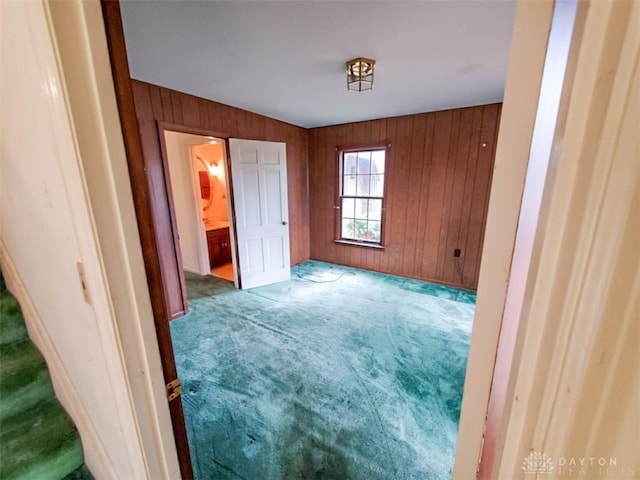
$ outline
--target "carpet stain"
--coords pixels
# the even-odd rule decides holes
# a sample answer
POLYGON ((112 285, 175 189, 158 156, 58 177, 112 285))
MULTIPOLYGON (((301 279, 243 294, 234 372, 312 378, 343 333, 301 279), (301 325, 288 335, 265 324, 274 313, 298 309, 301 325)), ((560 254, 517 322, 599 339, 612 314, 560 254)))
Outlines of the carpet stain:
POLYGON ((292 268, 292 281, 240 292, 224 280, 187 274, 190 314, 170 323, 179 375, 184 386, 183 401, 195 477, 201 479, 285 480, 294 479, 377 480, 440 479, 451 477, 475 295, 471 292, 311 260, 292 268))

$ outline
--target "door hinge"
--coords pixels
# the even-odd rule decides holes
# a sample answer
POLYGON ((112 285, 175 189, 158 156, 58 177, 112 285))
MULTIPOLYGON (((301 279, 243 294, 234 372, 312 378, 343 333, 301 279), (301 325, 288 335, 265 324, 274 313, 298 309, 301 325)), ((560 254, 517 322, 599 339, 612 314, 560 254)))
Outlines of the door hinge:
POLYGON ((181 395, 181 385, 180 380, 177 378, 166 384, 166 388, 167 396, 168 401, 171 401, 181 395))

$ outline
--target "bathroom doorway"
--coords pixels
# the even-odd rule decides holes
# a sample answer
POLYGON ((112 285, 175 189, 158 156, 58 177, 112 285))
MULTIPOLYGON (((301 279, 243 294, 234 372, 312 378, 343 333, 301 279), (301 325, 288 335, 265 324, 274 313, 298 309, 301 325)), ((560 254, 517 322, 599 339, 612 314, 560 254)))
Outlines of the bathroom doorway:
POLYGON ((190 150, 192 165, 197 174, 196 192, 200 197, 200 204, 202 211, 202 222, 206 233, 208 262, 211 275, 230 281, 235 283, 235 270, 233 260, 230 229, 231 207, 229 200, 229 185, 227 173, 226 152, 224 140, 208 136, 208 143, 191 145, 190 150))
POLYGON ((234 235, 233 215, 226 143, 224 139, 206 135, 187 133, 164 128, 161 132, 170 179, 171 193, 173 197, 183 269, 187 272, 218 277, 233 283, 238 288, 234 235))

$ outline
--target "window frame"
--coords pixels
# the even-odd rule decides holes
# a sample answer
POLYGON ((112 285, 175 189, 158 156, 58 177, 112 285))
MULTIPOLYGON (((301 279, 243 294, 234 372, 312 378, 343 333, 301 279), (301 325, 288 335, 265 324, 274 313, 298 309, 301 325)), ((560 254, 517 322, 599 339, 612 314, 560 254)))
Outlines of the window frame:
POLYGON ((386 205, 388 194, 388 184, 390 151, 391 145, 389 141, 383 141, 336 147, 336 192, 334 204, 335 218, 335 237, 334 242, 340 244, 379 249, 385 249, 386 211, 386 205), (342 200, 345 195, 342 194, 343 184, 343 159, 345 154, 366 151, 384 151, 385 157, 383 180, 383 192, 382 197, 372 197, 368 196, 362 197, 346 195, 349 198, 381 199, 380 232, 380 241, 372 241, 343 238, 342 231, 342 200))

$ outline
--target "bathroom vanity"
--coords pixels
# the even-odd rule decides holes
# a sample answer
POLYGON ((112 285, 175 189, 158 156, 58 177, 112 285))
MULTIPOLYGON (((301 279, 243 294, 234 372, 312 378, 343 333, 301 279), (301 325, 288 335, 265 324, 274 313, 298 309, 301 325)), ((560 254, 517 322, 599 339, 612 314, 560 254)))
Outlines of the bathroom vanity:
POLYGON ((229 228, 228 222, 220 222, 206 228, 207 242, 209 257, 210 267, 213 268, 220 265, 231 262, 231 252, 229 228))

